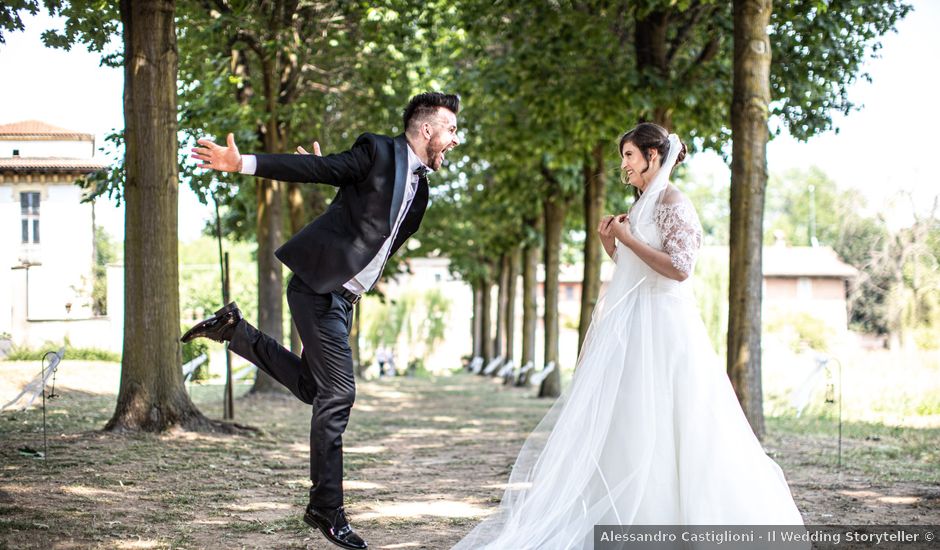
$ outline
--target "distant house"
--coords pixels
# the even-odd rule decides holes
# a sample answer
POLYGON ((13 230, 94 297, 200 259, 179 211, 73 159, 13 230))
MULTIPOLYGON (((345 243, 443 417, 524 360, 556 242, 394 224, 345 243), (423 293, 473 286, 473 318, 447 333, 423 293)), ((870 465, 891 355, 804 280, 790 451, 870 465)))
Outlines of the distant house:
POLYGON ((763 267, 764 285, 763 289, 764 309, 769 315, 784 316, 805 313, 813 316, 838 333, 848 330, 848 284, 860 274, 855 268, 843 262, 832 248, 824 246, 809 247, 803 246, 794 247, 782 245, 764 246, 763 253, 763 267))
POLYGON ((93 281, 94 247, 93 206, 81 201, 83 191, 74 183, 81 177, 105 166, 94 158, 95 142, 93 135, 60 128, 40 121, 31 120, 0 125, 0 334, 12 339, 14 344, 37 346, 47 341, 62 342, 67 336, 73 345, 113 347, 105 338, 110 331, 109 319, 94 317, 91 306, 91 290, 93 281))

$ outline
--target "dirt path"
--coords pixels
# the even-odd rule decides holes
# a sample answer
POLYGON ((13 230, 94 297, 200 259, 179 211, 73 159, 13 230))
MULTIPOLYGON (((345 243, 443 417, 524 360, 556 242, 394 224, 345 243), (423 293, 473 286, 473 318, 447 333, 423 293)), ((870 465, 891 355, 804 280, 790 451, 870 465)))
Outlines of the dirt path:
MULTIPOLYGON (((229 437, 183 433, 118 437, 93 431, 103 425, 113 408, 113 396, 62 388, 62 397, 50 406, 50 459, 44 462, 25 457, 16 450, 24 446, 41 446, 41 417, 35 412, 0 415, 0 461, 0 548, 328 548, 321 537, 299 519, 307 496, 308 407, 289 398, 241 398, 235 403, 239 421, 263 428, 261 437, 229 437)), ((522 391, 469 375, 432 379, 397 379, 361 383, 345 442, 347 509, 354 527, 376 548, 447 548, 497 505, 508 470, 522 441, 550 404, 522 391)), ((846 467, 840 474, 823 459, 829 439, 787 434, 768 438, 767 447, 785 470, 799 506, 808 523, 940 523, 940 487, 934 477, 925 481, 919 464, 894 477, 846 467)), ((195 388, 193 397, 209 415, 221 415, 217 388, 195 388)), ((862 439, 845 442, 850 456, 872 443, 862 439)), ((909 458, 886 456, 892 464, 909 458)), ((937 467, 935 454, 925 468, 937 467)))

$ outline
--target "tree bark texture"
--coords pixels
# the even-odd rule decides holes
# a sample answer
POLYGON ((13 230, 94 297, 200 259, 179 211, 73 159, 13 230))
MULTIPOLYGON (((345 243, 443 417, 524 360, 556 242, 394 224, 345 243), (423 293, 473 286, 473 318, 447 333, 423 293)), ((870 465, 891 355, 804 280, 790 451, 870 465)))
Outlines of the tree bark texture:
POLYGON ((178 164, 176 83, 178 60, 174 19, 175 0, 130 1, 122 0, 120 4, 125 58, 124 106, 126 151, 125 213, 125 321, 121 379, 115 412, 104 429, 112 431, 136 430, 158 432, 173 427, 193 429, 213 429, 213 423, 204 417, 190 400, 182 381, 180 331, 178 253, 178 164))
POLYGON ((545 232, 544 255, 545 272, 544 291, 544 365, 555 362, 555 368, 543 381, 539 390, 539 397, 558 397, 561 393, 561 383, 559 359, 559 315, 558 308, 561 241, 566 210, 566 205, 560 193, 550 193, 543 203, 545 232))
POLYGON ((734 0, 734 69, 731 126, 733 139, 730 232, 730 273, 727 371, 737 396, 755 434, 761 438, 765 431, 762 403, 761 359, 762 242, 765 189, 767 180, 766 145, 769 138, 767 123, 771 95, 769 78, 771 59, 770 41, 767 32, 772 9, 771 0, 734 0))
POLYGON ((595 147, 590 157, 585 159, 583 173, 584 186, 583 193, 583 203, 586 235, 583 255, 584 259, 580 313, 578 351, 580 351, 592 318, 592 314, 598 298, 601 282, 602 248, 597 230, 604 207, 606 190, 606 180, 604 172, 604 143, 600 142, 595 147))

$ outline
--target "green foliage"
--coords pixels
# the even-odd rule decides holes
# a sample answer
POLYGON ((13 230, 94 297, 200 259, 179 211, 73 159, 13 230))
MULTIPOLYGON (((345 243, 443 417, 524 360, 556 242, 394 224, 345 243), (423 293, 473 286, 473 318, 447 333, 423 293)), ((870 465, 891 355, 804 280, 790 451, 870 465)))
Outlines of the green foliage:
MULTIPOLYGON (((181 314, 184 325, 201 319, 210 314, 222 305, 221 275, 217 241, 213 237, 204 237, 179 245, 180 269, 180 288, 181 314)), ((254 262, 255 244, 239 243, 223 240, 223 248, 230 253, 230 289, 232 298, 237 300, 239 307, 246 318, 252 320, 257 319, 257 303, 256 268, 254 262)))
MULTIPOLYGON (((445 212, 424 222, 429 247, 454 256, 454 272, 471 282, 492 277, 492 270, 486 259, 500 256, 506 241, 518 243, 519 230, 527 219, 538 218, 538 205, 545 196, 559 193, 568 201, 579 194, 583 183, 579 173, 585 157, 597 143, 604 144, 609 176, 616 182, 617 168, 616 137, 640 120, 654 120, 679 133, 693 149, 709 148, 727 154, 732 73, 732 3, 648 0, 627 5, 616 2, 560 2, 511 5, 465 0, 439 17, 453 27, 436 63, 453 63, 452 83, 464 96, 463 118, 467 127, 459 167, 464 177, 446 187, 445 212), (550 185, 553 178, 563 185, 559 191, 550 185)), ((772 27, 774 112, 796 137, 805 138, 830 128, 832 111, 848 112, 852 107, 845 93, 863 61, 879 50, 879 41, 911 8, 900 1, 873 4, 859 0, 845 0, 823 4, 812 1, 776 6, 772 27)), ((703 219, 709 243, 727 243, 727 188, 711 196, 701 187, 690 189, 706 206, 703 219)), ((622 211, 625 197, 621 185, 610 185, 612 211, 622 211)), ((580 242, 580 234, 567 235, 566 246, 580 242)), ((568 225, 576 227, 582 223, 574 213, 568 225)))
POLYGON ((5 0, 0 6, 0 44, 5 43, 4 33, 12 31, 23 30, 24 28, 20 12, 24 11, 34 15, 38 13, 39 9, 39 2, 36 0, 5 0))
POLYGON ((711 343, 719 356, 724 356, 727 343, 727 336, 729 281, 729 268, 727 254, 719 252, 727 249, 712 250, 701 250, 695 266, 695 274, 693 281, 696 300, 711 343))
MULTIPOLYGON (((401 131, 400 112, 410 96, 422 89, 433 72, 428 66, 425 53, 431 27, 423 3, 390 0, 370 3, 287 1, 207 4, 188 2, 179 4, 180 52, 180 117, 184 143, 193 143, 198 136, 223 139, 226 133, 233 132, 242 152, 292 152, 298 144, 309 150, 312 141, 319 141, 325 154, 346 150, 363 131, 395 135, 401 131)), ((225 205, 222 223, 226 236, 247 240, 254 239, 257 209, 254 178, 229 174, 217 179, 216 174, 194 169, 191 162, 182 167, 181 177, 205 200, 214 193, 225 205)), ((310 185, 303 188, 308 212, 319 212, 318 205, 333 195, 333 190, 310 185)), ((292 233, 289 221, 285 215, 285 235, 292 233)))
POLYGON ((822 320, 807 312, 800 312, 784 315, 779 315, 770 319, 765 323, 764 330, 782 335, 794 353, 802 351, 806 348, 820 352, 829 351, 834 335, 833 330, 822 320))
POLYGON ((881 49, 880 38, 895 29, 896 24, 910 12, 913 7, 900 0, 873 2, 866 0, 796 0, 775 3, 771 18, 772 61, 771 74, 772 94, 775 100, 771 111, 784 121, 791 135, 803 140, 832 128, 832 113, 847 114, 856 107, 848 96, 848 88, 859 78, 871 81, 867 73, 860 73, 862 64, 881 49))
POLYGON ((69 50, 75 43, 82 43, 89 51, 102 53, 102 64, 112 67, 123 67, 123 42, 121 38, 122 25, 119 8, 120 3, 97 0, 71 0, 67 2, 60 0, 42 0, 50 13, 63 16, 66 20, 63 31, 48 30, 43 33, 43 40, 47 46, 69 50))
POLYGON ((95 262, 93 267, 92 308, 95 315, 107 315, 107 266, 118 259, 118 246, 111 238, 103 227, 96 226, 94 238, 95 256, 95 262))
MULTIPOLYGON (((496 257, 520 245, 540 241, 540 203, 549 195, 570 204, 581 192, 585 159, 599 143, 605 148, 605 173, 616 182, 616 137, 639 120, 655 120, 680 134, 694 148, 727 152, 732 77, 732 11, 730 2, 649 0, 630 3, 602 1, 496 4, 482 0, 437 1, 383 0, 376 2, 178 2, 177 9, 181 142, 234 132, 243 151, 289 151, 318 139, 326 153, 344 150, 362 130, 397 134, 401 109, 411 94, 428 89, 459 90, 464 100, 460 120, 462 145, 433 180, 431 205, 418 237, 421 247, 404 253, 449 255, 453 272, 473 283, 494 278, 496 257)), ((848 113, 854 108, 847 92, 865 60, 878 53, 879 42, 912 8, 901 0, 872 3, 865 0, 801 0, 775 5, 771 22, 773 114, 799 139, 831 129, 833 112, 848 113)), ((855 266, 870 266, 872 245, 888 249, 889 238, 876 222, 837 211, 849 203, 831 189, 822 174, 810 172, 804 180, 817 182, 817 235, 855 266)), ((104 64, 121 65, 118 4, 89 0, 45 0, 46 8, 67 18, 65 29, 44 34, 48 46, 67 48, 78 41, 103 54, 104 64)), ((221 201, 225 236, 252 241, 258 208, 253 179, 235 175, 221 177, 194 169, 181 150, 180 176, 206 203, 213 194, 221 201)), ((889 330, 891 276, 906 269, 871 268, 853 296, 852 324, 877 333, 889 330)), ((807 204, 804 185, 792 188, 771 182, 767 210, 783 213, 769 218, 767 236, 782 230, 794 243, 807 241, 807 204)), ((699 206, 709 243, 727 242, 726 189, 714 194, 693 185, 686 189, 699 206)), ((120 131, 107 140, 117 158, 110 170, 87 178, 94 194, 122 200, 123 172, 120 131)), ((20 11, 37 12, 37 0, 15 0, 0 7, 0 33, 21 28, 20 11)), ((184 308, 195 310, 217 303, 209 294, 184 293, 184 308)), ((624 211, 625 188, 608 184, 610 212, 624 211)), ((568 232, 563 240, 569 253, 582 242, 583 233, 568 232)), ((931 318, 936 308, 918 306, 908 318, 931 318)), ((304 194, 308 204, 322 199, 324 194, 311 185, 304 194)), ((582 228, 577 209, 571 209, 567 226, 582 228)), ((918 304, 928 304, 932 294, 916 291, 918 304)), ((912 267, 901 277, 915 287, 912 267)))
POLYGON ((435 288, 426 292, 424 296, 426 315, 421 321, 417 329, 418 334, 424 335, 424 345, 429 354, 443 341, 445 335, 447 315, 449 312, 451 302, 443 293, 440 289, 435 288))
POLYGON ((367 346, 374 350, 381 346, 393 347, 403 339, 411 352, 411 359, 422 360, 433 353, 436 348, 444 340, 451 303, 440 289, 434 288, 425 291, 406 291, 391 299, 381 301, 367 297, 365 312, 363 336, 367 346))
POLYGON ((768 182, 764 228, 764 245, 774 244, 777 236, 782 236, 790 246, 812 246, 813 220, 815 224, 815 236, 819 244, 838 248, 843 243, 847 226, 860 224, 866 217, 861 213, 867 207, 865 198, 857 191, 849 189, 838 189, 834 181, 828 177, 822 169, 814 165, 806 169, 792 169, 781 174, 772 174, 768 182))

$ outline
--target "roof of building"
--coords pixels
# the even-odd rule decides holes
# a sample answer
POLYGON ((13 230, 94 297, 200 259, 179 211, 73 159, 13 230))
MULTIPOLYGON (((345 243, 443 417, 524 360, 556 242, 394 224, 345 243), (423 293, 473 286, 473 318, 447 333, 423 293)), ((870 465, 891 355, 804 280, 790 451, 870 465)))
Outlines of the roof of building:
POLYGON ((94 135, 61 128, 38 120, 27 120, 5 124, 0 124, 0 141, 46 141, 50 140, 57 141, 94 141, 94 135))
POLYGON ((53 157, 47 158, 0 157, 0 173, 71 172, 77 172, 88 173, 97 171, 107 167, 109 165, 90 159, 60 158, 53 157))

